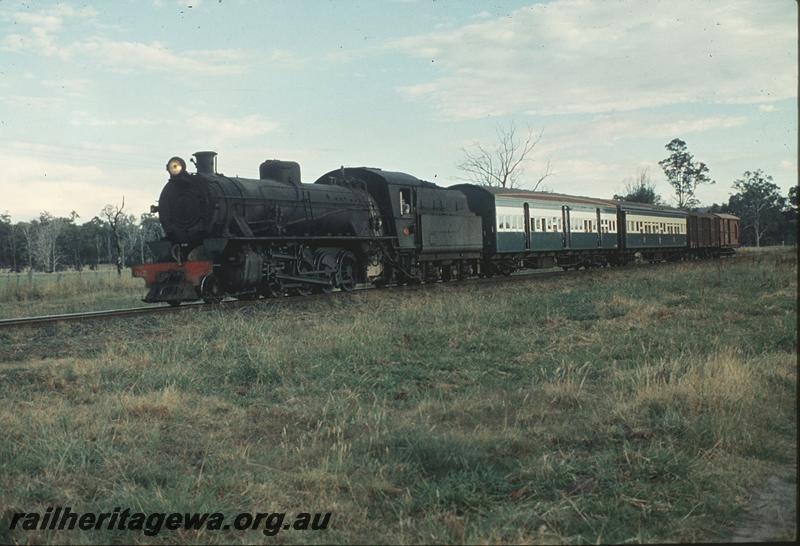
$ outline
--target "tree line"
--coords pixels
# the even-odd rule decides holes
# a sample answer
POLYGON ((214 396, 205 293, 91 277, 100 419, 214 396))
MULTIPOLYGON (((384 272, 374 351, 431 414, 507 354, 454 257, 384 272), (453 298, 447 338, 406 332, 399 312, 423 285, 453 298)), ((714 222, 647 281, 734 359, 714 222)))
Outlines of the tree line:
MULTIPOLYGON (((739 217, 741 221, 740 230, 741 244, 748 246, 798 244, 798 186, 793 186, 784 197, 772 176, 759 169, 745 171, 741 176, 732 182, 731 187, 734 191, 728 201, 701 208, 695 195, 698 185, 716 183, 709 177, 709 169, 706 164, 695 160, 693 155, 688 152, 686 142, 676 137, 665 146, 670 155, 659 163, 674 193, 678 208, 695 211, 729 213, 739 217)), ((614 195, 614 199, 658 205, 665 205, 664 201, 657 192, 648 170, 639 170, 635 179, 626 181, 625 194, 614 195)))
POLYGON ((124 198, 120 206, 106 205, 98 215, 85 222, 80 222, 80 217, 75 211, 64 217, 55 216, 44 210, 39 217, 30 221, 13 221, 7 212, 0 214, 0 268, 15 272, 26 270, 33 271, 54 272, 68 269, 81 270, 85 268, 95 269, 101 264, 113 264, 120 275, 124 266, 152 260, 152 255, 146 242, 160 239, 164 234, 158 219, 154 214, 144 213, 137 216, 124 212, 124 198))

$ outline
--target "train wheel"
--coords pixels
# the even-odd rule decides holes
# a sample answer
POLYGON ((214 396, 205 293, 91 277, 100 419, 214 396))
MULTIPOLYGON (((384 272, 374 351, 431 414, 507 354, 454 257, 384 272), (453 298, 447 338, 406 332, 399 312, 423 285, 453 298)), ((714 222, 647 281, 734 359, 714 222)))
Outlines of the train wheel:
POLYGON ((338 266, 337 270, 336 279, 337 286, 344 291, 351 291, 355 288, 356 282, 356 277, 357 265, 355 256, 351 252, 347 251, 340 255, 338 262, 338 266))
MULTIPOLYGON (((297 262, 297 272, 298 276, 302 276, 306 273, 314 270, 314 260, 310 250, 305 249, 297 262)), ((302 286, 292 288, 291 292, 296 295, 303 296, 309 296, 312 292, 312 286, 307 284, 300 285, 302 286)))
POLYGON ((314 270, 319 271, 324 271, 323 275, 330 277, 332 285, 315 287, 313 292, 320 293, 331 293, 333 286, 336 282, 337 263, 335 250, 327 250, 321 249, 316 252, 314 263, 314 270))
POLYGON ((200 294, 204 301, 209 304, 218 303, 222 300, 222 292, 218 281, 215 276, 210 274, 205 276, 201 281, 200 288, 200 294))

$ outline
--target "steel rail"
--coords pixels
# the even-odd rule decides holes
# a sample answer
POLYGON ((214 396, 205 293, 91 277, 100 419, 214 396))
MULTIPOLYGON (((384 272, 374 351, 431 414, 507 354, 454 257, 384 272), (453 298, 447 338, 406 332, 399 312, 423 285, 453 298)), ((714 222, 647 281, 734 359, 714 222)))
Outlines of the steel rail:
MULTIPOLYGON (((529 270, 523 273, 516 273, 508 276, 498 275, 491 277, 474 277, 458 281, 421 283, 398 286, 377 287, 363 284, 352 291, 337 290, 329 293, 322 293, 305 296, 290 296, 249 300, 224 300, 218 303, 188 302, 179 306, 161 305, 154 305, 123 309, 80 312, 37 316, 0 319, 0 329, 30 325, 40 325, 64 322, 103 319, 163 313, 174 313, 192 310, 214 310, 256 305, 268 302, 272 304, 292 304, 379 290, 397 290, 410 291, 451 287, 455 288, 469 284, 487 285, 564 276, 572 277, 596 273, 609 270, 605 266, 577 271, 566 271, 556 268, 537 270, 529 270)), ((647 264, 628 264, 622 267, 631 268, 654 268, 688 263, 680 261, 674 262, 647 264)), ((705 260, 699 263, 709 263, 705 260)), ((620 269, 615 267, 610 270, 620 269)))

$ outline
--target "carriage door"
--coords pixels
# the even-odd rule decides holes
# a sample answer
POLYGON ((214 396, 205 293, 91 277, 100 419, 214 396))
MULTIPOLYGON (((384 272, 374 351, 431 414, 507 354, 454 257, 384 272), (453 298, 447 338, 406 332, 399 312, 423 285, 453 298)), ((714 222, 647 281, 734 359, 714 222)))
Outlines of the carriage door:
POLYGON ((570 210, 569 206, 562 205, 562 224, 563 228, 562 233, 562 246, 565 248, 571 248, 571 229, 570 210))
POLYGON ((524 210, 524 232, 525 236, 524 247, 526 250, 530 250, 531 246, 531 233, 530 216, 529 205, 526 201, 523 206, 524 210))
POLYGON ((597 208, 596 211, 597 226, 598 238, 597 246, 602 248, 602 236, 601 217, 601 213, 599 208, 597 208))

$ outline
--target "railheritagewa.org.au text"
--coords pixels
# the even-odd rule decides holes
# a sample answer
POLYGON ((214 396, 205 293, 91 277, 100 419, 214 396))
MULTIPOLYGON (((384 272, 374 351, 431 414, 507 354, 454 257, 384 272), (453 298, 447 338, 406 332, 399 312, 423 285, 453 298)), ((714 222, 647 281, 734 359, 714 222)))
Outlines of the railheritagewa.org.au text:
POLYGON ((109 512, 77 512, 68 507, 49 507, 43 512, 16 512, 9 514, 9 529, 18 531, 93 530, 111 530, 140 532, 148 536, 155 536, 165 531, 194 530, 221 531, 233 530, 240 531, 258 531, 268 536, 273 536, 282 531, 294 530, 301 531, 322 531, 328 528, 331 518, 331 513, 313 513, 299 512, 293 515, 282 512, 243 512, 230 517, 220 512, 207 513, 175 512, 156 512, 146 513, 118 507, 109 512))

